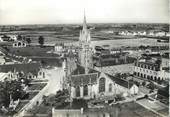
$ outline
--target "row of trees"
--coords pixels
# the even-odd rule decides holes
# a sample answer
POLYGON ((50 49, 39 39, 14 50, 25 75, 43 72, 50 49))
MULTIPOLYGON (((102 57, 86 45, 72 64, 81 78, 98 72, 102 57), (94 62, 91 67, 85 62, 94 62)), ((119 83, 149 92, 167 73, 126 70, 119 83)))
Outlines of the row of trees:
MULTIPOLYGON (((30 37, 26 37, 19 35, 18 35, 17 39, 20 40, 21 40, 25 41, 29 44, 29 46, 32 41, 30 37)), ((44 44, 44 40, 45 40, 43 36, 39 36, 38 40, 38 44, 39 43, 42 48, 44 44)))

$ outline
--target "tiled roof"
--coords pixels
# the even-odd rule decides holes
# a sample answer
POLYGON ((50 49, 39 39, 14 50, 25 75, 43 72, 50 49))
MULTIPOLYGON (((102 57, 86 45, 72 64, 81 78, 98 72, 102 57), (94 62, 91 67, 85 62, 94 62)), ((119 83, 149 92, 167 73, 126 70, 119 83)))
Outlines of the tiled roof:
POLYGON ((117 77, 113 76, 109 74, 105 74, 110 77, 110 79, 116 83, 117 84, 126 88, 131 88, 133 85, 133 83, 127 81, 117 77))
POLYGON ((92 74, 87 74, 73 75, 71 77, 71 85, 76 86, 85 85, 97 83, 98 74, 96 73, 90 73, 92 74))
POLYGON ((12 72, 16 71, 14 72, 23 72, 25 74, 32 73, 33 75, 37 75, 37 74, 40 69, 40 63, 29 63, 25 64, 14 64, 0 65, 0 72, 5 72, 6 73, 10 71, 12 72))

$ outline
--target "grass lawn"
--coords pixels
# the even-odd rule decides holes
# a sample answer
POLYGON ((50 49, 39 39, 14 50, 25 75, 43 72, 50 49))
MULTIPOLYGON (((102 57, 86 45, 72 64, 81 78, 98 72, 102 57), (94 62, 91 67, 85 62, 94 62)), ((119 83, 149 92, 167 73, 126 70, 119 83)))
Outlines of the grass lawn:
POLYGON ((30 84, 30 88, 29 86, 28 90, 40 90, 44 88, 47 84, 48 83, 38 83, 36 84, 30 84))
POLYGON ((52 46, 47 46, 43 47, 37 46, 30 46, 19 48, 14 48, 10 46, 6 47, 9 49, 9 53, 12 53, 18 56, 27 56, 25 57, 34 56, 41 56, 45 57, 43 56, 50 57, 48 56, 57 57, 59 56, 56 54, 46 53, 49 51, 54 49, 54 47, 52 46))
POLYGON ((62 60, 58 58, 48 58, 42 57, 38 57, 34 58, 36 57, 32 58, 34 57, 28 57, 30 58, 34 61, 40 61, 44 67, 49 66, 54 66, 61 67, 62 65, 62 60))
POLYGON ((46 79, 44 80, 34 80, 30 81, 34 83, 35 82, 48 82, 48 80, 46 79))

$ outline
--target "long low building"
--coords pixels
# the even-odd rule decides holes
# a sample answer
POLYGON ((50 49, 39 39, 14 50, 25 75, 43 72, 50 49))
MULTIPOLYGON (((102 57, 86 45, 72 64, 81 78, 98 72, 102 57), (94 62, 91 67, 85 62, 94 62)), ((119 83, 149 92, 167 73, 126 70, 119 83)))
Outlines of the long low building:
POLYGON ((10 77, 8 78, 12 78, 25 77, 30 79, 37 78, 45 78, 45 73, 41 67, 40 63, 23 63, 19 64, 10 64, 0 65, 0 72, 7 73, 8 73, 10 77))
POLYGON ((170 79, 170 73, 168 68, 164 68, 163 69, 161 60, 156 60, 151 58, 147 59, 149 58, 145 58, 137 60, 134 64, 133 71, 134 75, 136 75, 136 76, 151 80, 156 81, 166 80, 170 79))

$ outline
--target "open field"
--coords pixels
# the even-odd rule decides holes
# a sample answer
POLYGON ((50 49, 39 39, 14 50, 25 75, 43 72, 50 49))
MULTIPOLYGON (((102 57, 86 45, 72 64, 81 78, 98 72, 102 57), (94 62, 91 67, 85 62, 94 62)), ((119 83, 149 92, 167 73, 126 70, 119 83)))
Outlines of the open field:
POLYGON ((19 56, 27 56, 25 57, 34 56, 44 56, 42 57, 48 56, 46 57, 52 56, 56 56, 57 58, 57 55, 55 54, 51 54, 46 52, 53 50, 54 48, 55 47, 48 46, 41 48, 43 47, 35 46, 31 46, 19 48, 14 48, 10 46, 7 47, 9 53, 12 53, 19 56))
MULTIPOLYGON (((50 44, 54 45, 55 43, 64 42, 69 42, 78 41, 79 37, 79 32, 81 28, 80 27, 75 29, 76 28, 68 27, 64 27, 58 30, 48 30, 48 28, 46 28, 46 30, 27 30, 14 31, 4 32, 0 32, 0 34, 18 34, 22 35, 22 36, 27 38, 28 36, 31 40, 33 45, 34 44, 38 44, 38 40, 39 36, 43 36, 45 39, 45 44, 50 44), (65 30, 66 29, 68 30, 65 30)), ((92 41, 99 41, 103 40, 109 42, 107 41, 113 40, 113 43, 115 43, 115 45, 120 46, 124 45, 131 46, 129 45, 135 46, 140 44, 146 45, 144 44, 153 45, 153 44, 158 45, 156 44, 161 45, 165 44, 168 45, 168 43, 159 43, 157 42, 157 38, 145 38, 143 39, 142 37, 130 36, 130 35, 128 36, 118 35, 107 33, 102 32, 102 30, 108 31, 110 30, 114 31, 116 27, 107 28, 102 25, 101 27, 91 30, 91 35, 92 41), (145 41, 146 40, 148 41, 145 41)), ((122 28, 120 27, 119 27, 120 29, 122 28)), ((148 28, 146 27, 145 27, 146 29, 148 28)), ((127 28, 126 30, 128 30, 127 28)), ((117 29, 116 31, 118 31, 117 29)), ((45 26, 44 28, 45 29, 45 26)))
POLYGON ((126 39, 112 40, 97 41, 93 41, 92 43, 93 47, 95 45, 100 45, 98 46, 103 45, 111 45, 109 46, 113 47, 117 48, 115 47, 120 47, 124 46, 124 47, 128 46, 133 47, 143 45, 148 46, 146 45, 153 46, 168 46, 168 43, 158 43, 156 39, 142 38, 140 39, 126 39))

